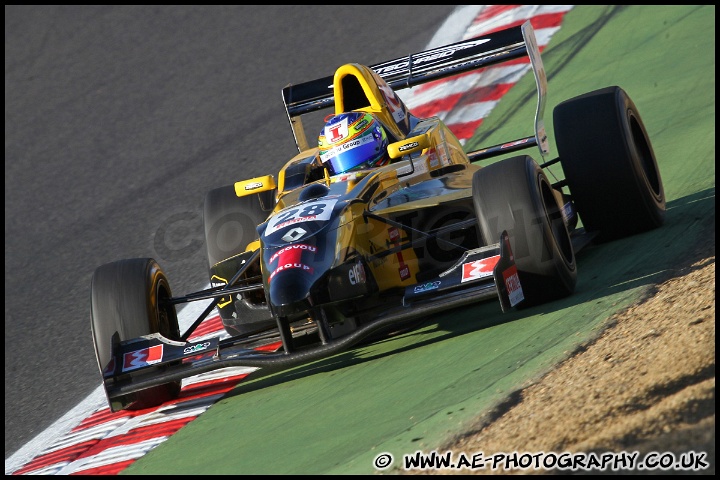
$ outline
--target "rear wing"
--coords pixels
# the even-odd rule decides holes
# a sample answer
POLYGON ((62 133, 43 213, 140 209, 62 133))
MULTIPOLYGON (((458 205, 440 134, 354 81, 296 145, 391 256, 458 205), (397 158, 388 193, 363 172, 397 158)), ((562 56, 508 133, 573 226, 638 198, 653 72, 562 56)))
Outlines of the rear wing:
MULTIPOLYGON (((471 161, 487 158, 537 145, 543 157, 549 152, 543 117, 546 103, 547 79, 531 22, 527 21, 522 25, 402 57, 370 66, 378 74, 396 91, 470 71, 520 58, 529 57, 537 87, 537 103, 533 135, 468 153, 471 161)), ((299 152, 310 149, 301 118, 305 114, 333 107, 335 103, 333 88, 333 75, 294 85, 288 85, 282 89, 283 102, 299 152)))

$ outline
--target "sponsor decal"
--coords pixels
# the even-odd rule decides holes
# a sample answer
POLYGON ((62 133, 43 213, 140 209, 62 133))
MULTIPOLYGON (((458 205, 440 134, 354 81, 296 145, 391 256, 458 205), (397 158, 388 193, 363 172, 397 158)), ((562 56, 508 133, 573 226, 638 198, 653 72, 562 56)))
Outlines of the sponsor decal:
POLYGON ((303 237, 307 231, 299 227, 289 230, 281 239, 287 242, 291 242, 296 241, 303 237))
POLYGON ((511 142, 509 142, 504 144, 499 148, 503 149, 527 143, 527 142, 531 139, 527 138, 526 139, 522 139, 511 142))
POLYGON ((310 215, 301 217, 298 218, 294 218, 281 223, 276 226, 276 229, 281 229, 287 226, 289 226, 293 224, 316 220, 318 216, 314 215, 310 215))
POLYGON ((503 271, 503 277, 508 293, 511 307, 514 306, 524 299, 524 295, 520 283, 516 266, 512 265, 511 267, 503 271))
POLYGON ((356 139, 352 141, 335 146, 320 155, 322 161, 325 162, 330 159, 340 154, 359 147, 374 142, 375 140, 373 136, 365 136, 356 139))
POLYGON ((390 240, 392 243, 396 244, 398 243, 400 238, 399 232, 396 227, 391 227, 389 230, 389 234, 390 240))
POLYGON ((163 345, 162 344, 123 354, 123 359, 122 372, 127 372, 158 363, 162 361, 163 353, 163 345))
POLYGON ((439 155, 440 159, 440 162, 444 165, 449 165, 450 161, 448 152, 447 147, 445 143, 442 143, 437 145, 436 150, 439 155))
MULTIPOLYGON (((307 251, 314 253, 317 252, 317 248, 313 246, 304 244, 294 244, 285 247, 276 252, 270 259, 268 263, 272 263, 280 257, 285 258, 285 255, 294 250, 298 251, 300 254, 302 250, 307 251)), ((299 255, 292 255, 293 259, 298 258, 299 260, 299 255)))
POLYGON ((433 169, 438 167, 440 164, 440 162, 437 156, 433 150, 429 155, 428 158, 428 162, 429 168, 433 169))
POLYGON ((493 275, 493 270, 500 259, 499 255, 462 264, 461 282, 463 282, 475 280, 493 275))
POLYGON ((354 172, 350 174, 345 174, 338 177, 338 181, 343 182, 350 181, 348 180, 353 180, 357 177, 357 173, 355 172, 354 172))
POLYGON ((286 209, 280 212, 269 219, 267 225, 264 235, 267 236, 281 229, 297 224, 312 221, 325 221, 329 220, 334 206, 337 202, 337 199, 315 201, 298 205, 286 209))
MULTIPOLYGON (((399 265, 398 271, 400 277, 402 281, 404 281, 411 277, 410 269, 405 263, 401 251, 398 251, 396 255, 399 265)), ((395 246, 400 244, 400 233, 396 227, 390 227, 389 230, 389 234, 390 240, 395 246)))
MULTIPOLYGON (((330 144, 335 144, 343 141, 351 136, 349 129, 350 126, 348 118, 343 118, 338 122, 331 125, 326 125, 324 128, 324 134, 326 141, 330 144)), ((352 125, 356 135, 363 132, 367 127, 370 122, 362 116, 359 121, 352 125)))
POLYGON ((203 342, 205 343, 200 343, 192 346, 186 347, 183 351, 184 354, 189 354, 194 353, 205 350, 210 346, 210 342, 203 342))
POLYGON ((304 251, 317 252, 317 247, 301 244, 299 245, 291 245, 283 248, 274 254, 268 263, 271 264, 277 261, 279 265, 270 274, 268 279, 269 283, 274 277, 276 275, 282 271, 290 269, 301 269, 309 273, 313 273, 314 268, 303 263, 302 262, 302 252, 304 251))
MULTIPOLYGON (((539 144, 544 147, 544 151, 548 150, 547 149, 546 144, 547 146, 547 136, 545 128, 543 127, 538 128, 537 135, 539 144)), ((544 69, 543 72, 544 74, 544 69)))
POLYGON ((365 283, 366 279, 364 268, 362 263, 357 263, 352 267, 351 267, 348 273, 350 284, 355 285, 365 283))
MULTIPOLYGON (((414 69, 424 64, 430 64, 435 61, 441 61, 452 56, 455 52, 479 46, 490 41, 490 39, 477 39, 457 45, 446 46, 420 53, 412 56, 412 66, 414 69)), ((387 65, 381 65, 373 69, 381 76, 385 76, 402 71, 409 70, 410 63, 407 59, 402 59, 396 63, 387 65)))
POLYGON ((261 182, 255 182, 245 185, 244 189, 247 190, 253 190, 259 188, 263 186, 263 183, 261 182))
POLYGON ((400 253, 398 253, 398 258, 400 262, 400 266, 398 270, 399 271, 399 275, 402 281, 409 279, 411 275, 410 272, 409 266, 407 266, 404 262, 400 253))
POLYGON ((270 275, 268 281, 271 282, 275 275, 276 275, 282 271, 290 269, 301 269, 309 273, 313 273, 313 267, 300 263, 288 263, 286 264, 282 264, 277 267, 270 275))
POLYGON ((441 284, 441 281, 433 281, 435 282, 431 282, 420 285, 415 286, 414 289, 414 293, 421 293, 429 291, 438 289, 441 284))
POLYGON ((348 123, 348 119, 344 118, 339 122, 325 127, 325 136, 327 140, 331 143, 335 143, 341 141, 348 136, 349 132, 348 123))
POLYGON ((398 148, 398 151, 402 152, 416 147, 419 146, 419 142, 416 142, 416 141, 401 146, 401 147, 398 148))

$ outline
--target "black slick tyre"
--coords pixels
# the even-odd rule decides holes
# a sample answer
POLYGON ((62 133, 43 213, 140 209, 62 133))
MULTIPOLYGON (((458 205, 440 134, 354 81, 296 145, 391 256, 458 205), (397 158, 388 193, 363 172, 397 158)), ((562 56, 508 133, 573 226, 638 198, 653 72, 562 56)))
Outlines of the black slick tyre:
MULTIPOLYGON (((203 217, 208 263, 210 269, 218 263, 244 252, 249 244, 258 239, 257 226, 266 220, 271 210, 273 192, 269 191, 241 197, 236 196, 234 184, 210 190, 205 196, 203 217)), ((236 294, 233 301, 219 304, 218 311, 226 331, 231 336, 256 332, 275 325, 275 321, 267 308, 262 305, 264 298, 249 298, 253 295, 263 296, 258 291, 242 294, 236 294)), ((249 272, 249 275, 259 275, 259 271, 249 272)))
MULTIPOLYGON (((138 258, 117 261, 100 266, 95 270, 91 283, 91 327, 98 364, 101 374, 112 358, 113 347, 123 341, 158 332, 170 340, 180 340, 179 326, 175 306, 166 302, 172 295, 167 278, 154 259, 146 258, 138 258)), ((133 410, 153 407, 180 396, 181 381, 175 381, 114 398, 108 398, 112 412, 124 409, 133 410)))
POLYGON ((528 307, 570 295, 574 290, 577 279, 575 257, 570 238, 553 190, 545 174, 535 161, 529 156, 517 156, 482 168, 474 174, 472 184, 474 205, 481 234, 486 245, 499 243, 501 232, 507 230, 525 300, 518 307, 528 307))
POLYGON ((208 261, 210 267, 221 261, 243 252, 250 243, 258 239, 257 226, 268 218, 269 210, 264 209, 259 194, 236 197, 234 185, 228 185, 211 190, 207 193, 204 202, 203 219, 208 261))
POLYGON ((595 242, 603 242, 625 237, 659 227, 665 221, 665 197, 661 176, 650 140, 642 120, 635 105, 624 90, 616 86, 598 90, 564 101, 554 109, 554 129, 558 152, 570 193, 586 231, 598 233, 595 242))

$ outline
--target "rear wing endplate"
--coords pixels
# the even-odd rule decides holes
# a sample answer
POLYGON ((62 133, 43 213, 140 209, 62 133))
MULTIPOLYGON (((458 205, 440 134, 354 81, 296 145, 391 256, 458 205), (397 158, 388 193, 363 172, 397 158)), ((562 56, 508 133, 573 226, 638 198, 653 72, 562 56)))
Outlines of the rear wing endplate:
MULTIPOLYGON (((547 92, 547 79, 531 22, 527 21, 522 25, 402 57, 370 66, 377 73, 396 91, 470 71, 520 58, 529 57, 536 82, 537 103, 533 136, 468 153, 472 161, 537 145, 543 157, 549 150, 543 119, 547 92)), ((300 117, 308 113, 333 107, 335 103, 333 92, 333 74, 319 79, 284 87, 282 91, 283 101, 298 149, 301 153, 309 147, 300 117)))

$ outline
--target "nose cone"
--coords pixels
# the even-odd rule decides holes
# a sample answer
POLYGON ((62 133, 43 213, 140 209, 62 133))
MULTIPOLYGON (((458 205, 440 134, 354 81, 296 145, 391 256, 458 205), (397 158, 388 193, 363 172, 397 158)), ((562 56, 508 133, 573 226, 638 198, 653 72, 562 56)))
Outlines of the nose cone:
POLYGON ((302 267, 297 268, 287 268, 279 272, 270 280, 269 289, 269 299, 272 311, 278 315, 284 316, 307 311, 311 307, 310 296, 310 290, 313 283, 314 277, 311 272, 303 271, 302 267))

